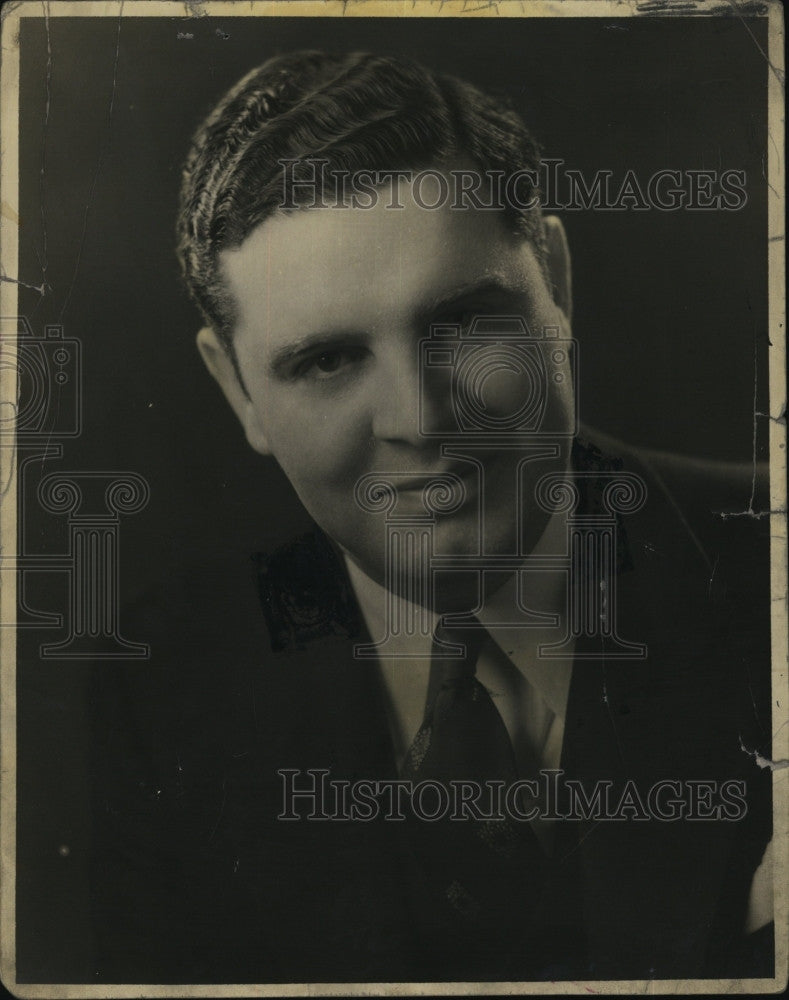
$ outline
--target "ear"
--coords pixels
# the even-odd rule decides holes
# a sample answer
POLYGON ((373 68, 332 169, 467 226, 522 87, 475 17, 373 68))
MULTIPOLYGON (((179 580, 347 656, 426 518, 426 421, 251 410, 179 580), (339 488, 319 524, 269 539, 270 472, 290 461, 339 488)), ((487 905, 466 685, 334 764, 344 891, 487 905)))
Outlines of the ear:
POLYGON ((226 398, 239 420, 249 443, 254 450, 263 455, 270 454, 268 443, 260 423, 260 419, 240 379, 233 361, 226 347, 219 339, 212 328, 204 327, 198 332, 196 340, 198 350, 208 370, 219 385, 226 398))
POLYGON ((569 323, 572 319, 571 263, 569 247, 565 231, 561 221, 557 216, 549 215, 543 218, 545 230, 548 272, 553 286, 552 290, 554 301, 567 317, 569 323))

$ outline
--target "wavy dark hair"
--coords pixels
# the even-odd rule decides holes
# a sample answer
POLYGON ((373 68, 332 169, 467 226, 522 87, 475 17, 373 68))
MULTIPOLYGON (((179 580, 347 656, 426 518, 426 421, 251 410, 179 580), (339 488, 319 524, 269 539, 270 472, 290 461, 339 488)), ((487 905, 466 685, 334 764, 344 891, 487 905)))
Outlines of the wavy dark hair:
MULTIPOLYGON (((318 51, 300 51, 275 56, 247 74, 226 94, 197 131, 184 166, 177 229, 179 259, 188 288, 204 316, 233 357, 234 305, 220 274, 219 253, 239 246, 256 226, 279 209, 282 198, 282 159, 327 161, 321 195, 334 195, 331 171, 415 170, 466 158, 482 171, 539 170, 540 150, 517 113, 500 100, 455 77, 437 74, 410 60, 359 53, 333 55, 318 51)), ((539 211, 505 207, 503 211, 514 231, 533 242, 542 263, 544 259, 544 233, 539 211)))

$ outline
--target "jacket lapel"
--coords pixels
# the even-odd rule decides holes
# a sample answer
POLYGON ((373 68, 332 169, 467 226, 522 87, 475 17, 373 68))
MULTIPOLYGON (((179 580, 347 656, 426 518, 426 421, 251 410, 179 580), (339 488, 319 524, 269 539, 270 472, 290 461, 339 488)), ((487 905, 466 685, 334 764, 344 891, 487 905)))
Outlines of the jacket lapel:
MULTIPOLYGON (((258 557, 258 589, 276 653, 267 681, 276 711, 269 737, 277 766, 326 767, 336 779, 352 780, 396 777, 392 744, 375 666, 353 657, 353 645, 370 641, 340 554, 318 529, 268 558, 258 557)), ((687 658, 710 654, 667 642, 663 602, 674 586, 671 561, 654 563, 641 521, 634 517, 620 524, 617 563, 620 622, 624 638, 648 643, 647 661, 575 661, 568 704, 561 767, 590 794, 599 782, 614 783, 613 808, 628 780, 644 795, 658 778, 683 778, 682 757, 675 745, 685 726, 693 727, 700 705, 687 690, 687 658)), ((727 846, 710 823, 664 822, 653 818, 581 821, 568 851, 580 860, 584 918, 592 959, 589 975, 605 977, 688 975, 701 966, 727 846)), ((333 955, 346 944, 349 954, 367 955, 372 965, 350 978, 403 978, 415 952, 397 874, 396 841, 387 825, 352 822, 318 830, 320 841, 333 844, 341 859, 336 890, 328 892, 333 955)), ((576 468, 609 472, 623 464, 577 442, 574 451, 576 468)), ((663 533, 671 517, 654 491, 648 500, 652 532, 663 533)), ((601 491, 587 479, 584 503, 592 507, 601 491)), ((593 651, 592 638, 582 638, 576 652, 593 651)))

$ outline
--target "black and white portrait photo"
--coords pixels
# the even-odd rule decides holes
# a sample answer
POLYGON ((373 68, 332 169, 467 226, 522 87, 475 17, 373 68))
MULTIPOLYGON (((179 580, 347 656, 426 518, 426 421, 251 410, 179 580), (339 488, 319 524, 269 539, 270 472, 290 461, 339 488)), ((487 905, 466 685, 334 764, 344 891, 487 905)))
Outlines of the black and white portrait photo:
POLYGON ((3 5, 0 341, 0 649, 2 653, 2 980, 17 997, 129 997, 781 992, 787 977, 787 717, 783 9, 777 2, 514 2, 65 2, 3 5))

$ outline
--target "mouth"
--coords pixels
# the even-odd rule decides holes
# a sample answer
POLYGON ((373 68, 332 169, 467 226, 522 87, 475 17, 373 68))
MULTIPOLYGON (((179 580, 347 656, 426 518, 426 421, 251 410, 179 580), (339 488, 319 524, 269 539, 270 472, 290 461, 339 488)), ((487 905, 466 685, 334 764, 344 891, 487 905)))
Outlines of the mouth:
POLYGON ((466 489, 476 484, 477 470, 471 463, 440 470, 433 470, 401 479, 399 473, 393 476, 398 492, 420 492, 432 484, 440 485, 449 481, 460 481, 466 489))

